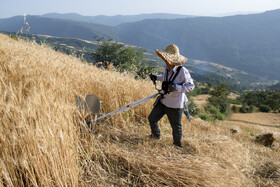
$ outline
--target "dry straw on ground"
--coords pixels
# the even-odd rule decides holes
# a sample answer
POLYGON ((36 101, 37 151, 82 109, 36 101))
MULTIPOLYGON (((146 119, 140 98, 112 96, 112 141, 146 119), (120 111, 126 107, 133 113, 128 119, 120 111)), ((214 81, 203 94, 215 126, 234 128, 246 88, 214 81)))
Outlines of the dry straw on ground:
POLYGON ((171 128, 166 119, 161 121, 160 125, 163 137, 160 141, 154 141, 146 138, 150 130, 146 119, 152 107, 152 101, 123 114, 110 117, 93 125, 90 131, 75 113, 75 99, 82 94, 96 94, 102 102, 102 112, 108 113, 128 103, 155 93, 151 82, 135 80, 128 75, 122 75, 116 72, 100 70, 73 57, 64 55, 54 51, 47 46, 13 40, 6 36, 0 35, 0 170, 0 186, 150 186, 258 186, 262 185, 275 186, 279 185, 279 149, 256 146, 246 131, 242 131, 238 136, 232 134, 228 131, 230 124, 214 125, 195 119, 190 123, 183 119, 183 149, 177 149, 172 146, 171 128))

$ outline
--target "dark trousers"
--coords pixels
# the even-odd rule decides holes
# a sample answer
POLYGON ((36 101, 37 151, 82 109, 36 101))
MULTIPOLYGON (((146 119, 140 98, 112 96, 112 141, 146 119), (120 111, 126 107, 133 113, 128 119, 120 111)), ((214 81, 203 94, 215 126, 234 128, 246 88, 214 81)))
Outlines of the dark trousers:
POLYGON ((148 118, 150 124, 152 136, 159 138, 161 134, 160 135, 160 130, 158 125, 158 121, 166 114, 170 123, 172 128, 173 138, 173 144, 179 146, 181 146, 182 130, 181 120, 182 118, 182 113, 183 109, 179 108, 175 109, 173 108, 169 108, 164 105, 160 102, 158 102, 158 103, 153 109, 148 118))

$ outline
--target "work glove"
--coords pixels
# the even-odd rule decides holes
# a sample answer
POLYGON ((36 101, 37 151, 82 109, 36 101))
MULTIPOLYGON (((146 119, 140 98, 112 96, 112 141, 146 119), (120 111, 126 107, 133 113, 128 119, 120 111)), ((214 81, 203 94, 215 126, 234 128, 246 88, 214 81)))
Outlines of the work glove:
POLYGON ((176 91, 176 84, 172 82, 172 84, 171 82, 168 86, 168 92, 172 92, 176 91))
POLYGON ((149 74, 151 75, 149 75, 151 80, 154 81, 158 80, 157 79, 157 76, 152 73, 149 74))

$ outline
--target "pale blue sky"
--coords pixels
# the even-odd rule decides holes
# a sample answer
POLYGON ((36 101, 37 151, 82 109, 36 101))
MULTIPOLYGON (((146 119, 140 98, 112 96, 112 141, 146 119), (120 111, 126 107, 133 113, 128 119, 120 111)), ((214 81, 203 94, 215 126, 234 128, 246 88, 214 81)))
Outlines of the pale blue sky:
POLYGON ((0 0, 0 18, 5 18, 17 15, 22 15, 25 13, 31 15, 41 15, 47 13, 78 13, 85 16, 106 15, 129 15, 147 13, 171 13, 189 15, 214 16, 222 14, 241 12, 262 12, 268 10, 280 9, 280 0, 0 0))

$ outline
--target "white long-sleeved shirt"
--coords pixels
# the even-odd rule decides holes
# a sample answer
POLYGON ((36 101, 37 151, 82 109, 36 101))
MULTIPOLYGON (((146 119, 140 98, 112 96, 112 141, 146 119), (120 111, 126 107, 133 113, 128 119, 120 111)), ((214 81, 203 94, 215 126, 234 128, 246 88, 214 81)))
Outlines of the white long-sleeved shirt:
MULTIPOLYGON (((193 90, 195 86, 189 72, 186 68, 182 67, 178 74, 175 78, 173 82, 176 84, 176 89, 175 91, 168 94, 165 94, 163 99, 161 101, 164 105, 170 108, 182 108, 184 107, 184 103, 188 101, 187 96, 186 98, 185 92, 189 92, 193 90)), ((176 71, 179 66, 175 66, 170 72, 168 69, 168 79, 169 81, 171 74, 172 76, 172 72, 176 73, 176 71)), ((156 79, 162 82, 163 82, 166 76, 167 75, 165 75, 167 71, 164 71, 166 72, 162 75, 158 75, 156 79)))

